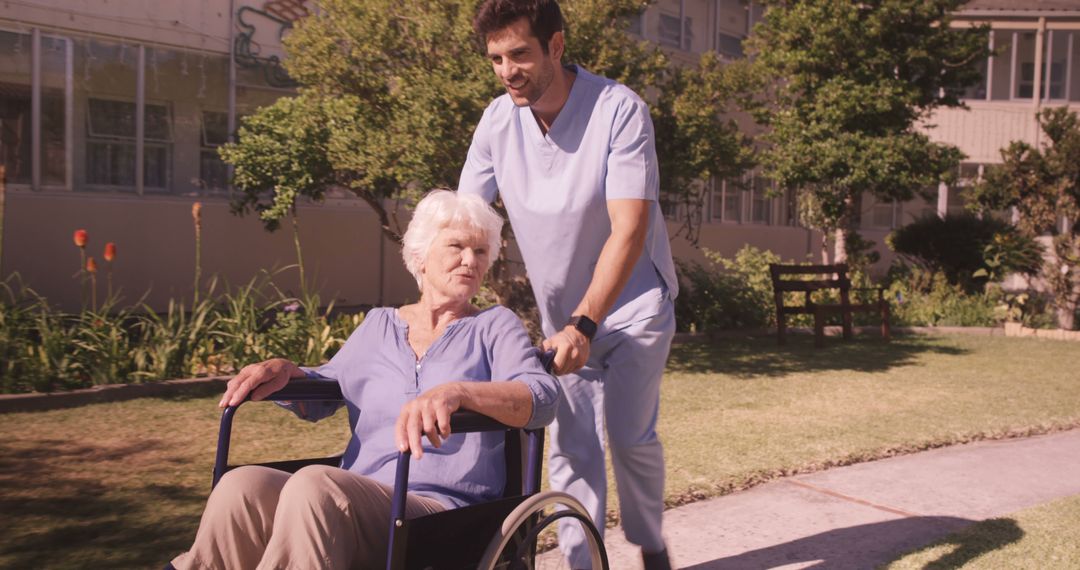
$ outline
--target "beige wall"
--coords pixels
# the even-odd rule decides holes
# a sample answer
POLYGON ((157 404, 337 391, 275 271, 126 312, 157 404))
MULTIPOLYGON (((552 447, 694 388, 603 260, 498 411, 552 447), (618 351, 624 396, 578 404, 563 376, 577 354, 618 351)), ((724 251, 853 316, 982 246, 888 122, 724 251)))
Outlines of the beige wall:
POLYGON ((968 101, 969 110, 961 109, 940 109, 928 122, 936 127, 926 131, 932 140, 955 145, 969 156, 965 161, 979 163, 1001 163, 1000 150, 1014 140, 1019 140, 1034 144, 1038 133, 1035 107, 1027 103, 1007 103, 968 101))
MULTIPOLYGON (((116 242, 118 250, 113 283, 130 303, 149 290, 148 302, 157 309, 164 309, 170 296, 191 299, 194 259, 194 233, 191 215, 192 198, 149 198, 83 195, 61 195, 21 191, 8 193, 2 259, 4 275, 17 271, 35 290, 66 309, 78 309, 81 300, 77 280, 73 277, 79 266, 79 253, 72 241, 73 230, 86 229, 91 237, 88 251, 99 263, 99 300, 105 293, 105 266, 100 254, 106 241, 116 242)), ((379 272, 380 230, 368 206, 356 203, 300 207, 301 237, 309 281, 319 286, 324 302, 335 300, 339 305, 374 304, 379 301, 379 274, 384 273, 383 302, 395 304, 416 298, 415 282, 403 269, 398 248, 385 244, 385 272, 379 272)), ((289 225, 271 235, 254 216, 239 218, 229 213, 226 200, 203 199, 203 275, 217 275, 233 284, 244 284, 261 270, 296 263, 289 225)), ((291 269, 276 280, 282 288, 297 291, 297 272, 291 269)))
MULTIPOLYGON (((701 262, 704 258, 701 249, 713 250, 727 257, 733 256, 738 250, 747 245, 779 254, 785 260, 804 261, 808 259, 820 260, 821 244, 821 233, 803 228, 796 227, 747 224, 715 224, 702 225, 697 248, 681 237, 676 237, 671 242, 673 253, 676 258, 701 262)), ((669 221, 668 226, 669 233, 673 235, 678 229, 679 225, 669 221)))

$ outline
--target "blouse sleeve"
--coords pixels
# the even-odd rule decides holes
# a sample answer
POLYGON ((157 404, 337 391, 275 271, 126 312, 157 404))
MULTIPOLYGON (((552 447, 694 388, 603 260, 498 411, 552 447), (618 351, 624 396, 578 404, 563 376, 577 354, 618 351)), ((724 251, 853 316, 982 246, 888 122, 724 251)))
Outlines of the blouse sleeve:
POLYGON ((562 390, 561 385, 555 377, 545 371, 539 357, 539 350, 533 346, 521 321, 511 310, 500 308, 500 313, 491 331, 489 350, 492 364, 491 371, 493 380, 520 381, 528 387, 532 395, 532 414, 525 427, 529 430, 549 425, 554 419, 562 390))
MULTIPOLYGON (((365 319, 353 332, 340 350, 327 363, 314 367, 300 366, 307 378, 315 380, 341 381, 341 369, 345 368, 344 363, 358 356, 363 343, 362 338, 369 320, 365 319)), ((331 416, 344 405, 344 401, 309 401, 305 402, 277 402, 280 406, 291 411, 299 417, 308 421, 315 422, 331 416)))

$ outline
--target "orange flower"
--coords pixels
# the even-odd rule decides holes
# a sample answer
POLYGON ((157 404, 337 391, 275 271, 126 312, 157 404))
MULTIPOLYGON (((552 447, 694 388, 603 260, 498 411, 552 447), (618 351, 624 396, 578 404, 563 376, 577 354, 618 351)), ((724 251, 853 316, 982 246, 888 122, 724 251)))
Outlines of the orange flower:
POLYGON ((73 237, 74 244, 78 247, 83 248, 87 245, 88 239, 88 232, 84 229, 79 229, 74 232, 73 237))
POLYGON ((194 202, 191 209, 193 219, 196 227, 201 227, 201 212, 202 206, 201 202, 194 202))
POLYGON ((97 266, 94 257, 88 257, 86 264, 86 271, 94 275, 97 271, 97 266))
POLYGON ((106 261, 111 263, 115 259, 116 253, 116 245, 112 242, 107 242, 104 249, 103 257, 106 261))

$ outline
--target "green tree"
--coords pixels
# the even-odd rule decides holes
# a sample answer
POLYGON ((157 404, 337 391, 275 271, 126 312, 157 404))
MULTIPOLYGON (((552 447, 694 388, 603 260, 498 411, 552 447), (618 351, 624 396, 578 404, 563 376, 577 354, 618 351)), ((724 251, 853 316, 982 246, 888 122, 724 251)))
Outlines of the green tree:
POLYGON ((1076 113, 1065 108, 1052 108, 1040 112, 1039 121, 1047 139, 1041 148, 1016 140, 1001 151, 1002 164, 988 170, 983 181, 973 187, 969 195, 976 208, 986 212, 1013 209, 1017 213, 1016 227, 1030 237, 1051 236, 1053 257, 1043 266, 1043 276, 1053 296, 1059 327, 1070 330, 1076 328, 1076 313, 1080 299, 1080 121, 1076 113))
POLYGON ((957 93, 980 78, 973 64, 987 56, 986 28, 950 28, 950 13, 963 6, 963 0, 766 0, 767 11, 747 45, 764 82, 754 115, 766 128, 761 157, 764 173, 784 188, 796 188, 803 222, 835 237, 835 262, 846 258, 845 242, 851 239, 859 197, 867 192, 883 200, 911 200, 919 190, 933 186, 956 167, 963 154, 953 146, 932 142, 919 126, 935 108, 961 106, 957 93))
MULTIPOLYGON (((236 168, 235 184, 241 192, 233 207, 236 212, 258 211, 268 230, 274 230, 300 197, 319 201, 329 186, 348 188, 373 208, 388 238, 399 241, 403 230, 396 208, 411 206, 428 188, 455 186, 476 125, 489 101, 503 92, 470 27, 478 0, 323 0, 318 11, 300 21, 285 39, 287 72, 301 85, 295 98, 281 100, 245 119, 236 143, 227 145, 221 154, 236 168)), ((565 60, 619 81, 651 99, 666 197, 701 201, 700 180, 713 175, 736 175, 748 162, 746 144, 734 124, 721 117, 737 79, 709 55, 696 67, 674 68, 657 47, 635 40, 626 33, 627 17, 636 15, 647 6, 640 0, 566 0, 562 5, 568 24, 565 60)), ((502 303, 513 294, 499 286, 503 263, 493 268, 496 293, 502 303)))

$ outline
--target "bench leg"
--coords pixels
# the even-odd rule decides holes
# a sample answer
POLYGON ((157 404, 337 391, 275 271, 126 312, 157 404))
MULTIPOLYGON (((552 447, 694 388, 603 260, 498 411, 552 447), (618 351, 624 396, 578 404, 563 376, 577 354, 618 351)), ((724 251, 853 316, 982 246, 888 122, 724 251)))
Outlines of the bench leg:
POLYGON ((816 348, 820 348, 824 346, 824 337, 825 315, 823 310, 817 309, 814 313, 814 336, 815 338, 814 343, 816 348))
POLYGON ((890 322, 890 306, 886 303, 882 303, 881 314, 882 320, 881 327, 882 337, 887 341, 891 340, 890 322))
POLYGON ((786 320, 783 308, 783 293, 779 291, 774 291, 774 300, 776 309, 777 325, 777 333, 778 345, 782 346, 786 344, 786 320))

